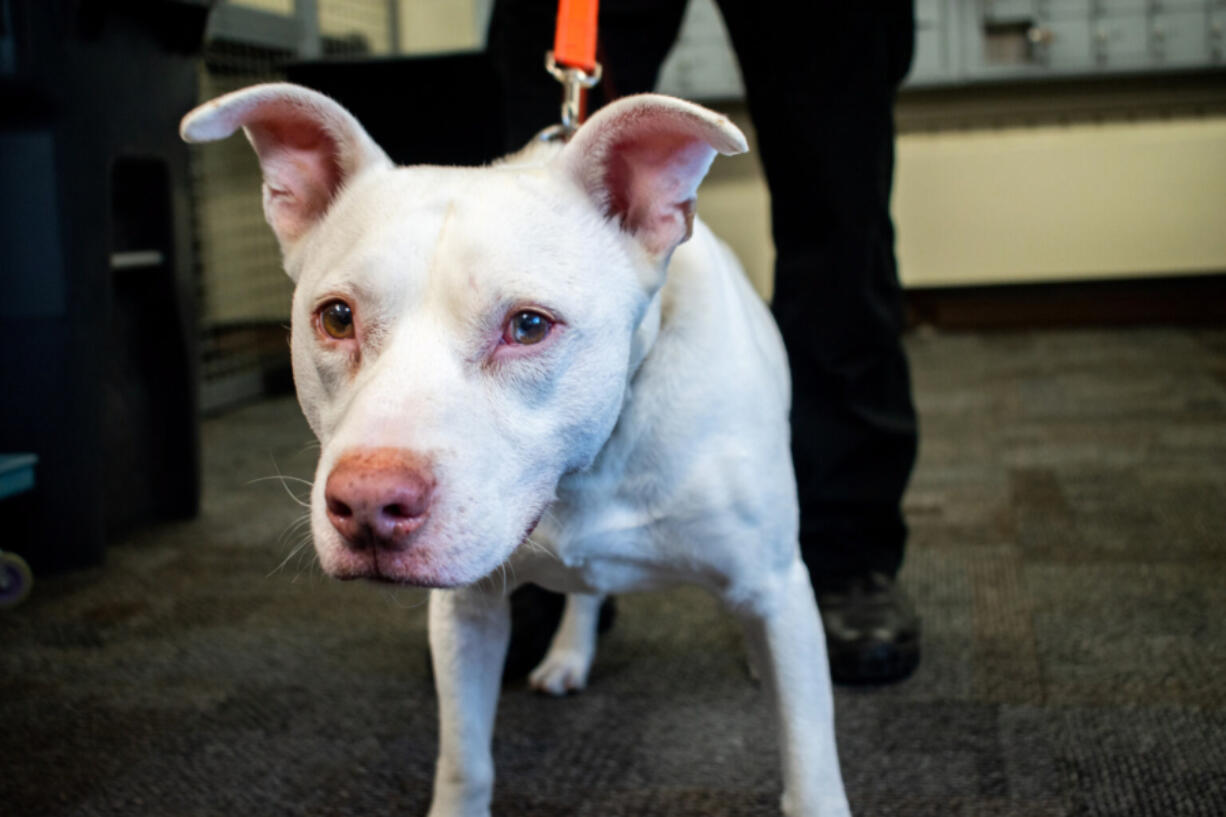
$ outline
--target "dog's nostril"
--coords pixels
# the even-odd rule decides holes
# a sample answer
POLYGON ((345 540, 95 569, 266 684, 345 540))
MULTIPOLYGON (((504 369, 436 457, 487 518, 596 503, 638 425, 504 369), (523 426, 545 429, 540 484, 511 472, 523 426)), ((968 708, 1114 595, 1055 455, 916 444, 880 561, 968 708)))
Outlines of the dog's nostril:
POLYGON ((420 515, 419 513, 414 513, 405 505, 401 503, 394 503, 383 506, 382 511, 385 516, 397 519, 408 519, 420 515))
POLYGON ((347 504, 340 500, 330 496, 327 500, 327 506, 328 512, 335 516, 345 518, 351 517, 353 513, 352 509, 347 504))

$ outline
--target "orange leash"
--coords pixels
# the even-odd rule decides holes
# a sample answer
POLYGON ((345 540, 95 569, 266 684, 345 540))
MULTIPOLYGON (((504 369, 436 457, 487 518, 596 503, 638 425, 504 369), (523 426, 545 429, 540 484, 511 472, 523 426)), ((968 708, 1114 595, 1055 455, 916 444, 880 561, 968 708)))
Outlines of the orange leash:
POLYGON ((563 84, 563 96, 560 125, 548 129, 542 136, 547 139, 568 138, 583 120, 586 112, 586 91, 598 83, 603 69, 596 59, 598 0, 559 0, 559 6, 554 49, 546 54, 546 69, 563 84))
POLYGON ((596 52, 598 9, 598 0, 560 0, 558 8, 557 25, 554 48, 554 56, 556 63, 564 67, 580 69, 590 74, 596 70, 596 52))

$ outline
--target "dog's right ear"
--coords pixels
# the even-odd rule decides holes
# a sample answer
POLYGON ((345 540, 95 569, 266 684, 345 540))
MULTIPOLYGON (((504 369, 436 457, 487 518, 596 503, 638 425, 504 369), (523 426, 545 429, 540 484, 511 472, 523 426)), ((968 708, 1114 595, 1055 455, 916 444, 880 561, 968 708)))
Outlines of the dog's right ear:
POLYGON ((688 102, 654 93, 622 98, 599 110, 577 131, 560 155, 561 162, 606 217, 616 220, 625 231, 635 236, 651 256, 665 263, 673 250, 690 236, 694 217, 696 189, 717 153, 734 154, 747 150, 744 134, 724 116, 688 102))
POLYGON ((392 162, 350 113, 331 98, 309 89, 288 83, 270 83, 239 90, 203 104, 185 116, 179 130, 184 141, 203 142, 224 139, 242 127, 258 156, 263 178, 263 205, 266 218, 286 255, 321 219, 343 186, 354 177, 373 168, 392 168, 392 162))

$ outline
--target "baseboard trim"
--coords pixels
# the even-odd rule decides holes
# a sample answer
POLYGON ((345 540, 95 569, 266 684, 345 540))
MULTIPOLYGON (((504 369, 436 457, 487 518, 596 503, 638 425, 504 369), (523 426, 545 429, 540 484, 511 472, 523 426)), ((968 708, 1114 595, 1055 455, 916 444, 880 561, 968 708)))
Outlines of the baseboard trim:
POLYGON ((1226 274, 1068 282, 954 287, 914 288, 905 291, 909 326, 928 325, 945 329, 1001 329, 1090 325, 1184 324, 1226 324, 1226 274))

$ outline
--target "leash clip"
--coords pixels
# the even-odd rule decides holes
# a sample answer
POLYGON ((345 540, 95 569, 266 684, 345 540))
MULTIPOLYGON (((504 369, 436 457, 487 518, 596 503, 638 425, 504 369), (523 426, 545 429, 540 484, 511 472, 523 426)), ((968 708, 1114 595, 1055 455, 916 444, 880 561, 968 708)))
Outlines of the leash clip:
POLYGON ((595 62, 592 74, 582 69, 558 64, 555 59, 554 53, 551 49, 546 55, 545 66, 548 72, 563 85, 563 98, 561 108, 561 123, 544 130, 539 138, 547 141, 556 139, 567 140, 577 129, 583 116, 583 92, 598 84, 602 75, 602 67, 599 62, 595 62))

